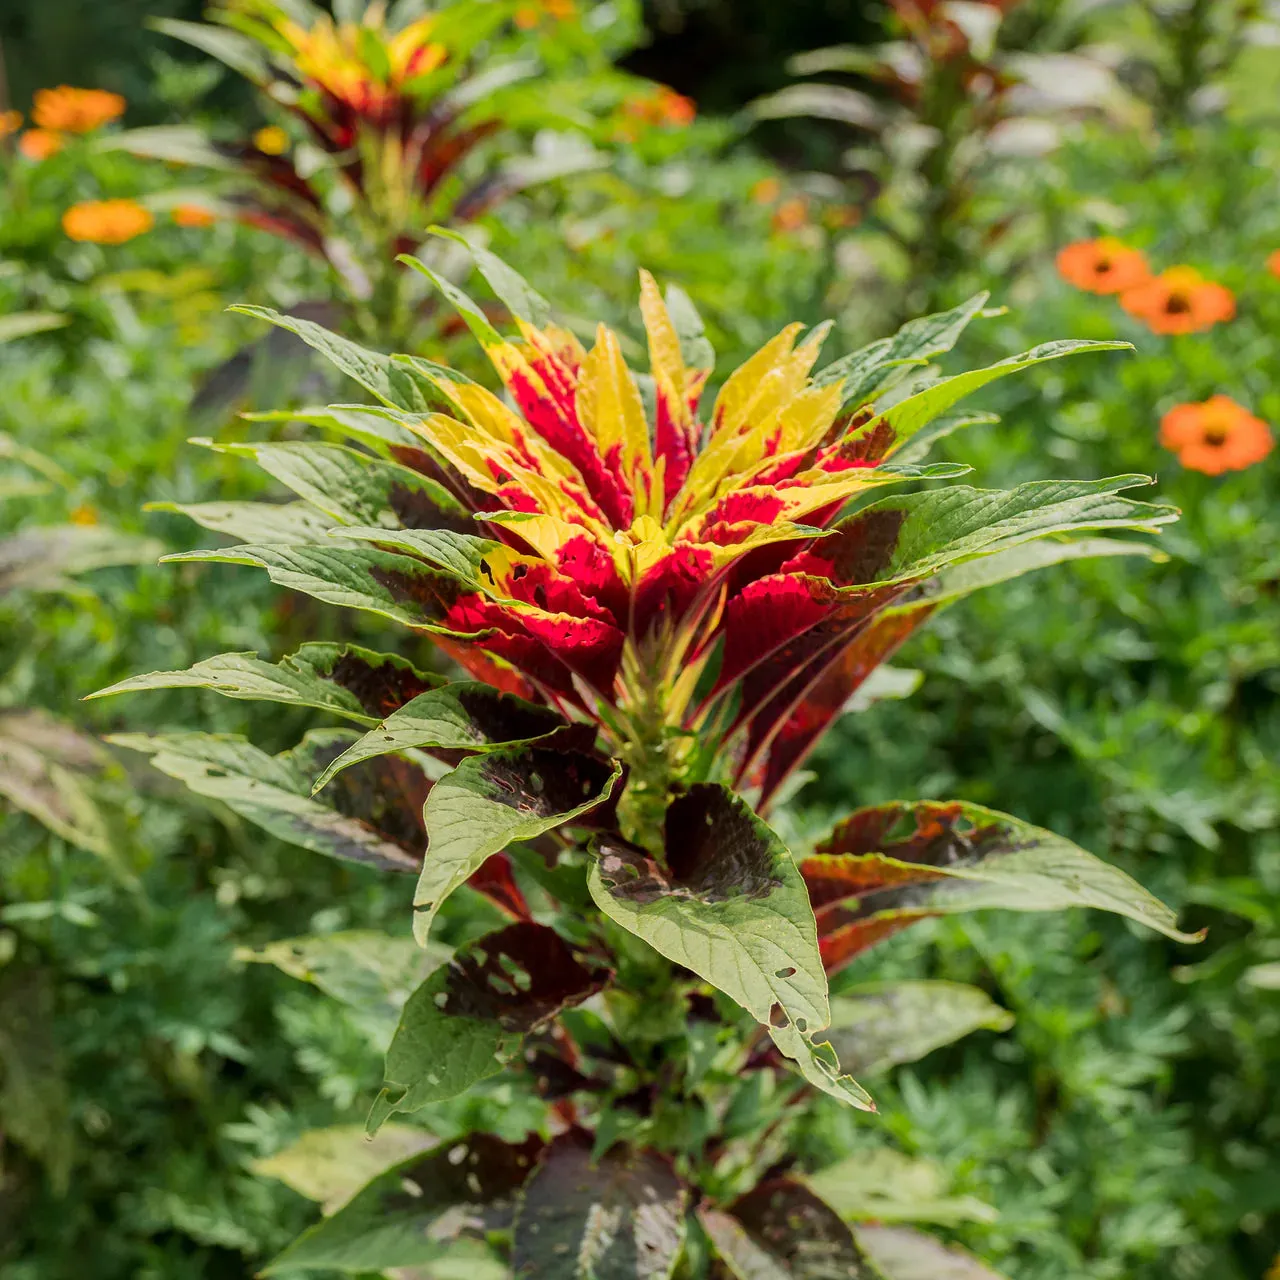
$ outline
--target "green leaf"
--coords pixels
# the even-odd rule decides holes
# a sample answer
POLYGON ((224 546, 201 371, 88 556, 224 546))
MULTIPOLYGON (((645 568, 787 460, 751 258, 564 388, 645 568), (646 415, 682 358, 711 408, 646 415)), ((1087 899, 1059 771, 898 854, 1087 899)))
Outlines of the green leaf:
POLYGON ((706 335, 704 322, 687 293, 676 284, 668 284, 664 292, 665 303, 679 342, 682 360, 689 370, 713 370, 715 362, 714 348, 706 335))
POLYGON ((703 1209, 698 1215, 718 1254, 736 1280, 883 1280, 882 1274, 867 1258, 854 1239, 852 1231, 831 1208, 800 1183, 783 1177, 764 1182, 723 1210, 703 1209))
POLYGON ((93 140, 93 150, 100 152, 123 151, 136 156, 179 164, 233 172, 239 171, 239 166, 234 159, 218 150, 200 128, 187 125, 158 125, 102 134, 93 140))
MULTIPOLYGON (((445 749, 477 752, 533 742, 570 729, 569 724, 558 713, 477 682, 455 682, 422 694, 405 704, 335 760, 315 784, 318 791, 338 772, 353 764, 378 756, 413 749, 445 749)), ((584 728, 588 746, 592 730, 584 728)))
POLYGON ((847 1221, 922 1222, 951 1225, 969 1221, 989 1223, 998 1220, 997 1210, 972 1196, 950 1196, 945 1171, 931 1160, 908 1156, 885 1146, 863 1150, 806 1178, 806 1183, 847 1221))
POLYGON ((353 645, 310 642, 275 664, 262 660, 253 652, 221 654, 196 663, 189 670, 142 673, 87 696, 92 699, 151 689, 188 687, 209 688, 231 698, 269 701, 330 711, 366 726, 378 723, 380 717, 410 702, 441 682, 441 677, 421 672, 397 655, 381 654, 353 645))
POLYGON ((861 1226, 856 1229, 856 1236, 863 1249, 879 1268, 885 1280, 1006 1280, 1002 1276, 968 1253, 953 1246, 948 1246, 925 1234, 905 1227, 883 1226, 861 1226))
POLYGON ((0 541, 0 595, 16 590, 41 591, 66 591, 70 576, 110 567, 154 562, 163 554, 164 546, 152 539, 124 533, 105 526, 53 525, 31 527, 0 541))
POLYGON ((410 552, 415 557, 426 561, 467 587, 493 594, 492 573, 485 557, 508 550, 502 543, 476 535, 435 528, 401 529, 353 527, 342 529, 344 535, 355 540, 372 542, 410 552))
POLYGON ((146 23, 151 29, 179 40, 210 55, 255 84, 263 84, 271 78, 270 66, 256 42, 244 35, 221 26, 164 18, 150 18, 146 23))
POLYGON ((961 429, 976 425, 990 425, 1000 421, 999 415, 977 411, 958 411, 940 415, 899 446, 890 450, 887 456, 894 463, 906 464, 922 462, 936 443, 961 429))
POLYGON ((253 1161, 250 1167, 257 1176, 277 1179, 304 1197, 320 1203, 323 1214, 331 1215, 372 1179, 393 1164, 401 1164, 438 1144, 436 1138, 424 1129, 389 1123, 371 1138, 360 1125, 342 1125, 307 1131, 287 1147, 270 1156, 253 1161))
POLYGON ((117 765, 98 741, 38 710, 0 712, 0 797, 37 819, 58 837, 108 860, 115 858, 109 824, 93 789, 94 782, 119 771, 117 765))
POLYGON ((356 737, 352 731, 336 730, 309 733, 297 748, 273 757, 239 736, 191 732, 163 735, 119 734, 107 740, 150 755, 153 766, 186 784, 194 793, 223 802, 238 815, 290 843, 338 858, 389 870, 417 871, 425 841, 419 814, 430 784, 417 767, 400 760, 362 766, 367 774, 347 773, 348 785, 326 794, 328 804, 310 798, 313 776, 356 737))
POLYGON ((487 349, 500 345, 505 341, 489 321, 482 308, 461 289, 439 273, 411 255, 403 254, 396 259, 426 277, 456 310, 478 342, 487 349))
POLYGON ((380 526, 384 529, 433 529, 443 524, 464 521, 471 528, 471 517, 441 485, 408 467, 339 445, 305 441, 219 444, 201 439, 197 442, 220 452, 252 457, 260 467, 311 505, 345 525, 380 526))
POLYGON ((809 1083, 859 1107, 873 1108, 868 1094, 848 1076, 841 1076, 833 1049, 817 1040, 831 1018, 812 909, 793 858, 777 836, 736 794, 719 785, 699 784, 670 803, 665 820, 665 870, 641 850, 612 835, 599 837, 587 882, 594 902, 609 918, 733 998, 767 1027, 781 1052, 794 1061, 809 1083))
POLYGON ((70 323, 71 316, 50 312, 38 312, 31 311, 10 313, 0 317, 0 345, 20 338, 60 328, 70 323))
POLYGON ((270 964, 301 981, 309 982, 350 1009, 355 1019, 382 1050, 389 1043, 407 999, 429 974, 448 958, 448 949, 433 944, 424 950, 410 937, 395 937, 373 930, 352 930, 283 939, 257 949, 242 946, 234 953, 239 961, 270 964))
POLYGON ((873 1075, 918 1059, 979 1029, 1005 1031, 1014 1024, 1013 1015, 995 1003, 978 987, 947 981, 914 980, 862 985, 832 998, 831 1043, 847 1068, 860 1074, 873 1075))
POLYGON ((245 545, 226 548, 179 553, 164 557, 165 562, 202 562, 252 565, 266 569, 272 582, 331 604, 371 612, 417 628, 451 636, 467 635, 439 625, 441 618, 463 592, 455 577, 437 572, 413 557, 369 549, 336 547, 245 545))
POLYGON ((547 300, 535 291, 522 276, 491 251, 473 242, 461 232, 438 226, 432 226, 427 229, 434 235, 454 241, 466 248, 483 277, 495 294, 512 315, 540 329, 545 328, 551 319, 551 308, 547 300))
POLYGON ((214 502, 196 504, 157 502, 147 504, 144 509, 184 515, 202 527, 237 538, 243 542, 284 545, 315 545, 334 546, 336 540, 331 536, 332 520, 305 502, 280 503, 240 501, 214 502))
POLYGON ((1132 343, 1110 341, 1060 340, 1047 343, 983 369, 967 371, 937 382, 889 407, 859 430, 859 434, 869 434, 882 424, 890 429, 895 444, 907 439, 968 395, 1001 378, 1041 363, 1080 353, 1132 349, 1132 343))
POLYGON ((535 1134, 519 1144, 509 1144, 490 1134, 475 1133, 414 1155, 378 1175, 330 1217, 313 1226, 263 1269, 263 1275, 322 1268, 346 1272, 380 1271, 386 1268, 422 1266, 436 1261, 448 1251, 449 1242, 461 1236, 481 1237, 510 1223, 518 1190, 528 1177, 544 1144, 535 1134))
POLYGON ((895 802, 857 811, 834 830, 800 866, 817 918, 824 960, 829 972, 840 967, 873 943, 920 918, 992 907, 1037 912, 1084 905, 1117 913, 1182 942, 1197 942, 1201 936, 1178 931, 1175 914, 1127 875, 1061 837, 1004 814, 963 802, 895 802))
POLYGON ((562 752, 535 745, 494 751, 467 759, 434 786, 423 815, 430 841, 414 898, 415 935, 424 944, 441 903, 474 873, 486 859, 516 841, 529 840, 562 825, 579 820, 610 800, 622 772, 620 764, 578 751, 562 752))
POLYGON ((667 1159, 653 1152, 615 1146, 598 1160, 592 1160, 592 1136, 577 1128, 559 1136, 548 1145, 521 1196, 514 1230, 513 1271, 516 1280, 668 1280, 683 1248, 687 1189, 667 1159))
POLYGON ((267 321, 296 335, 386 405, 418 414, 425 414, 437 410, 449 412, 452 405, 432 383, 393 358, 361 347, 313 322, 280 313, 265 307, 238 305, 231 310, 267 321))
POLYGON ((577 1004, 599 991, 610 977, 609 971, 584 964, 561 937, 548 927, 524 920, 461 947, 448 963, 432 973, 407 1001, 386 1057, 386 1082, 369 1116, 369 1129, 372 1133, 394 1112, 414 1112, 427 1104, 455 1097, 481 1081, 499 1073, 519 1050, 525 1035, 543 1027, 566 1006, 577 1004))

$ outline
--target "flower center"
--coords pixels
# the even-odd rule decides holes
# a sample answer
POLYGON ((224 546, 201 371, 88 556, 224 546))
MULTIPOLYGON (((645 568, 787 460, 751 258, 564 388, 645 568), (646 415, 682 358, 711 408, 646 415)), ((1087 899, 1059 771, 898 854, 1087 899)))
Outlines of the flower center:
POLYGON ((1221 425, 1210 425, 1205 428, 1202 435, 1202 439, 1205 444, 1216 447, 1220 447, 1226 443, 1228 436, 1227 429, 1221 425))
POLYGON ((1165 309, 1168 314, 1185 314, 1191 310, 1190 301, 1187 295, 1181 292, 1175 291, 1169 294, 1166 304, 1165 309))

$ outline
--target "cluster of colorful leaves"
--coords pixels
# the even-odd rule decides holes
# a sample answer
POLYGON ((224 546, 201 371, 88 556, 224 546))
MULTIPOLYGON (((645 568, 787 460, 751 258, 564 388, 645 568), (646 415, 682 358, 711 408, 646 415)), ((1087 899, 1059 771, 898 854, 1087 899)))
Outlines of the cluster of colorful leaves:
MULTIPOLYGON (((270 110, 283 111, 301 127, 296 138, 277 124, 258 130, 248 139, 174 152, 174 131, 137 131, 132 144, 140 151, 231 167, 253 180, 248 190, 240 183, 230 197, 243 220, 293 240, 324 258, 352 283, 360 278, 350 259, 365 273, 416 247, 432 221, 458 223, 472 220, 523 186, 597 163, 589 146, 571 147, 553 155, 521 156, 506 164, 486 145, 505 127, 500 91, 541 71, 516 3, 458 0, 414 17, 408 6, 346 5, 339 21, 308 0, 222 0, 211 10, 208 24, 163 19, 158 28, 219 58, 257 86, 270 110)), ((557 118, 549 99, 541 122, 557 118)))
MULTIPOLYGON (((324 709, 356 727, 316 731, 275 757, 242 739, 191 732, 118 737, 162 770, 286 840, 338 857, 417 875, 414 931, 425 946, 442 903, 464 885, 488 897, 513 923, 460 947, 404 1003, 369 1126, 452 1097, 509 1069, 547 1100, 551 1139, 512 1145, 478 1134, 386 1171, 273 1265, 363 1270, 430 1263, 460 1235, 480 1236, 515 1213, 513 1265, 518 1276, 669 1276, 680 1254, 718 1256, 733 1275, 895 1277, 800 1180, 779 1176, 767 1124, 741 1149, 721 1126, 731 1093, 762 1072, 779 1080, 778 1124, 815 1088, 864 1109, 873 1103, 839 1060, 865 1062, 826 977, 875 942, 925 917, 984 908, 1102 907, 1180 938, 1172 914, 1124 874, 1053 834, 972 804, 920 802, 861 809, 795 856, 760 815, 868 674, 932 614, 974 589, 1074 557, 1151 553, 1149 543, 1082 534, 1155 530, 1175 513, 1122 496, 1144 478, 1030 483, 1009 491, 918 486, 965 470, 921 462, 934 439, 988 416, 952 412, 961 397, 1021 368, 1111 343, 1054 342, 984 369, 942 378, 931 365, 984 307, 981 296, 814 371, 825 331, 789 326, 723 382, 709 411, 701 409, 714 358, 689 298, 640 279, 650 371, 633 374, 618 336, 602 326, 590 351, 550 321, 548 304, 496 257, 471 250, 519 331, 504 338, 457 286, 410 259, 460 311, 492 360, 509 398, 416 356, 379 356, 306 322, 250 308, 324 352, 378 402, 264 416, 312 424, 342 441, 210 445, 250 456, 297 496, 286 505, 217 503, 180 509, 242 544, 172 558, 259 565, 280 585, 397 621, 434 641, 471 678, 453 681, 353 645, 310 644, 276 664, 242 652, 128 680, 106 693, 182 685, 324 709)), ((882 994, 861 1017, 894 1017, 882 994)))
MULTIPOLYGON (((1198 333, 1235 317, 1236 298, 1225 286, 1204 279, 1193 267, 1175 266, 1153 276, 1143 253, 1110 236, 1066 245, 1056 256, 1060 276, 1077 288, 1101 295, 1117 295, 1124 310, 1143 321, 1154 333, 1168 335, 1198 333)), ((1235 401, 1220 393, 1203 402, 1177 404, 1162 417, 1159 441, 1175 453, 1184 467, 1211 475, 1247 468, 1269 455, 1274 444, 1269 426, 1235 401)))

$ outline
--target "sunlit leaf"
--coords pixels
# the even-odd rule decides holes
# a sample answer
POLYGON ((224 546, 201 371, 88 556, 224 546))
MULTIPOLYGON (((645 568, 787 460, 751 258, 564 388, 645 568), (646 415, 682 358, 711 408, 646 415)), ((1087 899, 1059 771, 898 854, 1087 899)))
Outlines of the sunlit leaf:
POLYGON ((972 1196, 950 1196, 945 1171, 931 1160, 906 1155, 885 1146, 863 1150, 806 1178, 806 1183, 848 1222, 922 1222, 950 1225, 968 1221, 990 1223, 997 1219, 996 1209, 972 1196))
POLYGON ((886 1226, 861 1226, 856 1229, 857 1239, 866 1253, 879 1268, 885 1280, 1006 1280, 1002 1276, 968 1253, 956 1247, 947 1245, 923 1233, 906 1227, 886 1226))

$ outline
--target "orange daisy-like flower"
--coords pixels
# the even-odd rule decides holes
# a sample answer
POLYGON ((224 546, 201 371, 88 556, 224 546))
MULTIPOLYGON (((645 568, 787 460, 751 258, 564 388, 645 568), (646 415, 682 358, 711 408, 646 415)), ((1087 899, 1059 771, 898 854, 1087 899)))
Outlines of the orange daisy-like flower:
POLYGON ((1216 395, 1203 402, 1179 404, 1163 416, 1160 429, 1160 443, 1176 454, 1184 467, 1211 475, 1219 475, 1226 471, 1244 469, 1265 458, 1273 448, 1274 442, 1269 426, 1225 395, 1216 395))
POLYGON ((1124 291, 1149 281, 1150 273, 1145 257, 1139 250, 1131 248, 1110 236, 1098 239, 1076 242, 1066 246, 1057 254, 1056 263, 1059 273, 1067 282, 1080 289, 1099 294, 1112 294, 1124 291))
POLYGON ((530 30, 537 26, 544 17, 557 21, 567 21, 576 15, 576 0, 541 0, 541 2, 523 5, 514 13, 514 20, 517 26, 523 30, 530 30))
POLYGON ((98 89, 82 89, 63 85, 52 89, 42 89, 35 92, 32 117, 35 124, 43 129, 75 133, 87 133, 123 115, 126 103, 120 94, 98 89))
POLYGON ((150 229, 154 221, 152 213, 136 201, 125 199, 81 202, 71 207, 63 214, 62 225, 65 232, 71 239, 103 244, 121 244, 150 229))
POLYGON ((19 130, 23 121, 22 113, 15 110, 0 111, 0 139, 6 138, 19 130))
POLYGON ((692 99, 680 94, 666 86, 660 85, 652 92, 630 98, 623 106, 628 115, 647 125, 657 126, 666 125, 681 127, 691 124, 696 117, 696 105, 692 99))
POLYGON ((1280 279, 1280 248, 1270 254, 1266 261, 1267 268, 1270 273, 1280 279))
POLYGON ((64 145, 64 137, 59 133, 44 129, 30 129, 22 133, 18 141, 18 150, 26 158, 35 161, 43 161, 60 151, 64 145))
POLYGON ((173 208, 171 215, 173 222, 178 226, 190 228, 203 228, 213 225, 217 220, 217 215, 211 210, 206 207, 196 204, 181 204, 173 208))
POLYGON ((1194 268, 1178 266, 1169 269, 1147 282, 1125 291, 1120 298, 1121 305, 1127 312, 1144 321, 1153 332, 1160 334, 1182 334, 1203 331, 1217 323, 1231 320, 1236 312, 1234 295, 1224 286, 1204 279, 1194 268))
POLYGON ((787 233, 800 230, 808 224, 808 202, 802 197, 793 197, 781 202, 773 217, 772 224, 774 231, 787 233))

